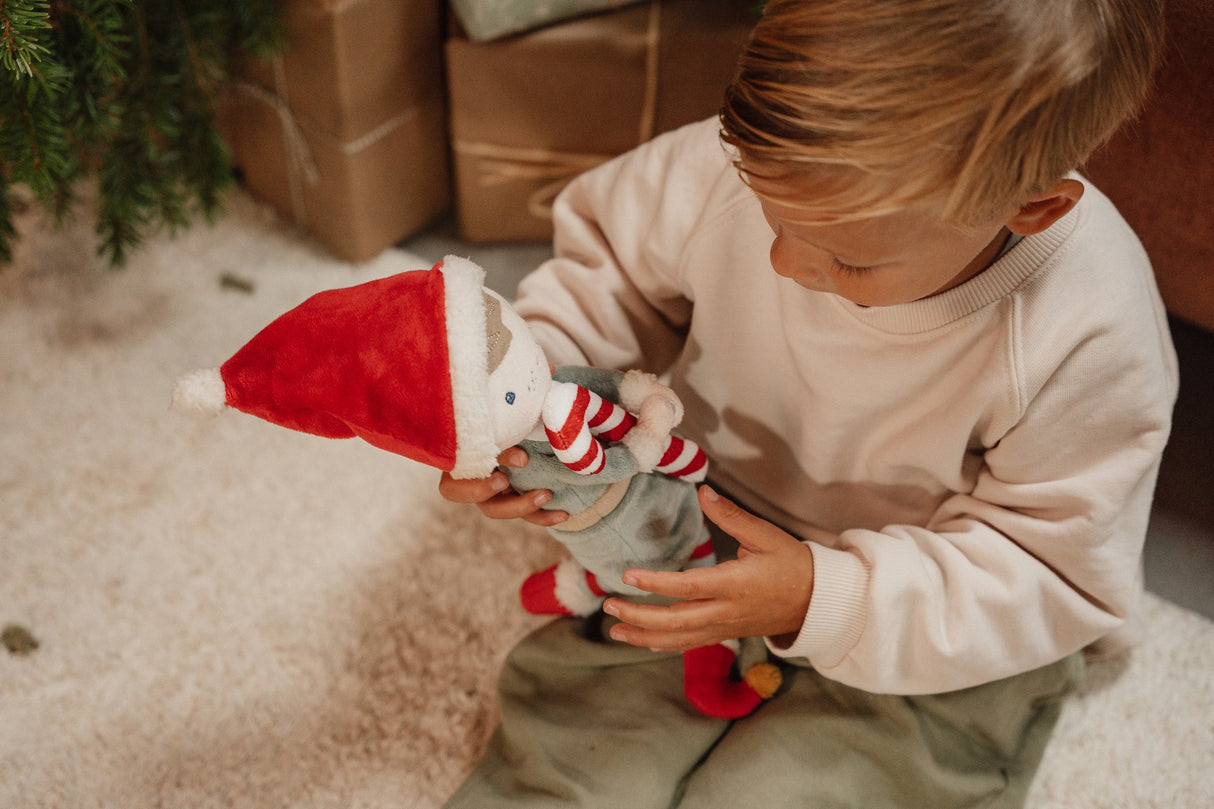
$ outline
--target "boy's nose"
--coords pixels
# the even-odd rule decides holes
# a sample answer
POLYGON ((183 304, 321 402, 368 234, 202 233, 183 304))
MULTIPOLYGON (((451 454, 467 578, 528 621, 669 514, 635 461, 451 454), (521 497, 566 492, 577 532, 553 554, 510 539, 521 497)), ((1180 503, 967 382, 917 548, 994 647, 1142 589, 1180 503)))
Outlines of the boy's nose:
POLYGON ((787 238, 777 235, 773 240, 769 253, 769 260, 773 269, 778 275, 795 280, 800 277, 808 275, 820 276, 820 271, 812 258, 796 248, 787 238))
POLYGON ((769 252, 769 259, 773 269, 776 273, 784 277, 792 277, 792 269, 794 265, 792 253, 787 244, 787 240, 778 235, 773 240, 769 252))

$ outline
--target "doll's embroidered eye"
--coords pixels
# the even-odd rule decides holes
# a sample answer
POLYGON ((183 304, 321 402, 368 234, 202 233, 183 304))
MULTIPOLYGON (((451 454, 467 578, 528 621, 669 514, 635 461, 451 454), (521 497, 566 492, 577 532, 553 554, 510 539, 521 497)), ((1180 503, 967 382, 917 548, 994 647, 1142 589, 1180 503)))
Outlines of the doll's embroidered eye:
POLYGON ((512 405, 514 402, 516 397, 514 392, 507 392, 505 395, 505 400, 507 404, 512 405))

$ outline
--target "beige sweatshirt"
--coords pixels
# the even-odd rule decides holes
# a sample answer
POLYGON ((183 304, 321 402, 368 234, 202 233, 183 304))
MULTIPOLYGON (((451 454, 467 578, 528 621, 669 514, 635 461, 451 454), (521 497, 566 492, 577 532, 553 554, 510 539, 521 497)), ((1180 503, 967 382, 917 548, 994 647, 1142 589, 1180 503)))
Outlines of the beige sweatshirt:
POLYGON ((517 306, 554 362, 666 371, 687 409, 681 431, 710 453, 713 484, 745 507, 800 537, 812 549, 816 568, 811 604, 799 637, 776 654, 805 658, 824 675, 868 691, 910 694, 953 690, 1031 670, 1129 628, 1142 591, 1141 552, 1160 455, 1167 437, 1177 382, 1175 359, 1151 269, 1140 244, 1106 198, 1090 186, 1077 207, 1046 232, 1026 238, 979 276, 945 293, 897 307, 862 308, 832 294, 809 291, 775 274, 767 260, 772 233, 718 140, 715 119, 672 132, 578 179, 557 199, 555 257, 522 282, 517 306))

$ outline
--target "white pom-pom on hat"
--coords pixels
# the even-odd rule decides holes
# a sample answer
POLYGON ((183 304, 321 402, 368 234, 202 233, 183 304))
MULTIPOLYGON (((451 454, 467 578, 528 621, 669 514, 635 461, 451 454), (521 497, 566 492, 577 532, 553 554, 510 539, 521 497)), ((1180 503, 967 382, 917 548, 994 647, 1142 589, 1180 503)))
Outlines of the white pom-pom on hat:
POLYGON ((174 410, 185 415, 197 418, 211 417, 221 412, 226 405, 226 387, 219 368, 207 368, 193 371, 178 378, 174 386, 172 397, 172 406, 174 410))

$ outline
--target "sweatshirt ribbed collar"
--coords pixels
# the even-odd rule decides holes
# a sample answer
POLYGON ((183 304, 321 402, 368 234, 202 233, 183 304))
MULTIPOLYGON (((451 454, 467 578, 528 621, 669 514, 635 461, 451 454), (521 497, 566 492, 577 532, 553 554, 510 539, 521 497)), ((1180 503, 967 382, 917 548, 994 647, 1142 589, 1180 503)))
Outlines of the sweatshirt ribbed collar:
POLYGON ((874 328, 890 333, 915 334, 946 326, 979 310, 1007 296, 1043 267, 1075 228, 1079 212, 1077 205, 1055 224, 1041 233, 1028 236, 977 276, 948 291, 910 303, 881 307, 864 307, 837 296, 832 296, 837 304, 854 318, 874 328))

